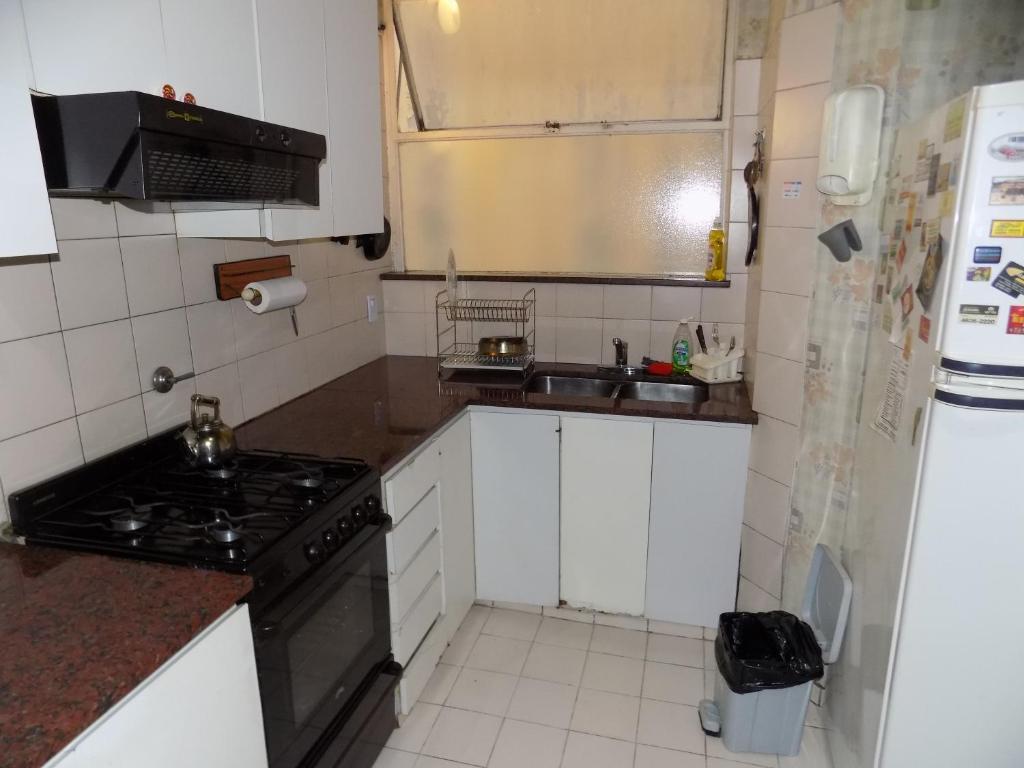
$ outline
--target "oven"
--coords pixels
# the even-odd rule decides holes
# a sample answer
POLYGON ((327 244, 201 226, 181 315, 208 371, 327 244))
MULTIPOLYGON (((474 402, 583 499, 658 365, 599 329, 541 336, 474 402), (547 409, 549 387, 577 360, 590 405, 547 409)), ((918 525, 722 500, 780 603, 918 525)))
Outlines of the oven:
MULTIPOLYGON (((371 766, 382 745, 396 725, 393 693, 401 671, 390 655, 390 632, 385 534, 390 520, 382 514, 360 529, 347 543, 312 549, 309 543, 299 550, 307 562, 316 554, 317 567, 304 573, 301 579, 276 592, 271 602, 262 605, 260 584, 273 580, 270 576, 258 577, 252 603, 252 624, 269 759, 272 768, 322 768, 371 766)), ((274 565, 278 576, 304 571, 296 562, 293 570, 286 558, 274 565)))

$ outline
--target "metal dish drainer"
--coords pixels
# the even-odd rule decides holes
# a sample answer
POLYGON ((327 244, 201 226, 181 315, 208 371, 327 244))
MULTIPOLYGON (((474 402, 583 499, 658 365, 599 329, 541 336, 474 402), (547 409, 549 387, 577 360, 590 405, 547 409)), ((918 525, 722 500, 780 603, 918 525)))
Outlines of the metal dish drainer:
POLYGON ((533 366, 536 340, 536 290, 530 288, 521 299, 487 299, 451 298, 445 289, 437 293, 435 301, 438 365, 439 373, 445 370, 475 370, 519 372, 525 375, 533 366), (528 351, 521 355, 484 355, 479 353, 477 341, 481 337, 501 334, 525 337, 528 351))

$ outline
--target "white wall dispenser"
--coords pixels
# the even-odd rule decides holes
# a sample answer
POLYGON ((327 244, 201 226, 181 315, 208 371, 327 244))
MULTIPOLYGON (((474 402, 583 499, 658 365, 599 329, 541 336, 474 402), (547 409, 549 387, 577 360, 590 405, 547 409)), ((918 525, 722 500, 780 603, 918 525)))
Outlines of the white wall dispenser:
POLYGON ((865 205, 870 199, 879 167, 879 153, 885 94, 881 87, 874 85, 858 85, 830 95, 825 101, 816 187, 837 205, 865 205))

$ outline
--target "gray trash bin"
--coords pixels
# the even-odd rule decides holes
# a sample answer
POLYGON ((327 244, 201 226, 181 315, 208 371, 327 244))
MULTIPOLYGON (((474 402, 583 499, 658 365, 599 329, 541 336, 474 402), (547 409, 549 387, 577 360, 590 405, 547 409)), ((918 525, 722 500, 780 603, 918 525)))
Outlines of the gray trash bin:
POLYGON ((823 665, 834 663, 837 658, 845 629, 853 585, 844 569, 828 548, 819 544, 815 549, 801 611, 801 618, 781 612, 758 614, 722 614, 716 645, 717 666, 714 702, 701 702, 702 726, 710 732, 708 719, 717 721, 724 744, 729 751, 786 755, 798 755, 813 680, 822 677, 823 665))

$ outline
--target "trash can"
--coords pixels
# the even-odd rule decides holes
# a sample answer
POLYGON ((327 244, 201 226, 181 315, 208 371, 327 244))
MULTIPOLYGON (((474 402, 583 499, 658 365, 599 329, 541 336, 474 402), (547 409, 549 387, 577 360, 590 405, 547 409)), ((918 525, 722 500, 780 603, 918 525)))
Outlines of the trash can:
POLYGON ((801 612, 802 619, 783 611, 756 613, 735 612, 721 614, 715 646, 717 669, 714 701, 701 701, 700 714, 702 727, 711 735, 720 735, 727 750, 737 752, 797 755, 799 751, 813 681, 823 677, 824 665, 836 661, 845 628, 853 587, 846 572, 826 546, 816 545, 801 612))

